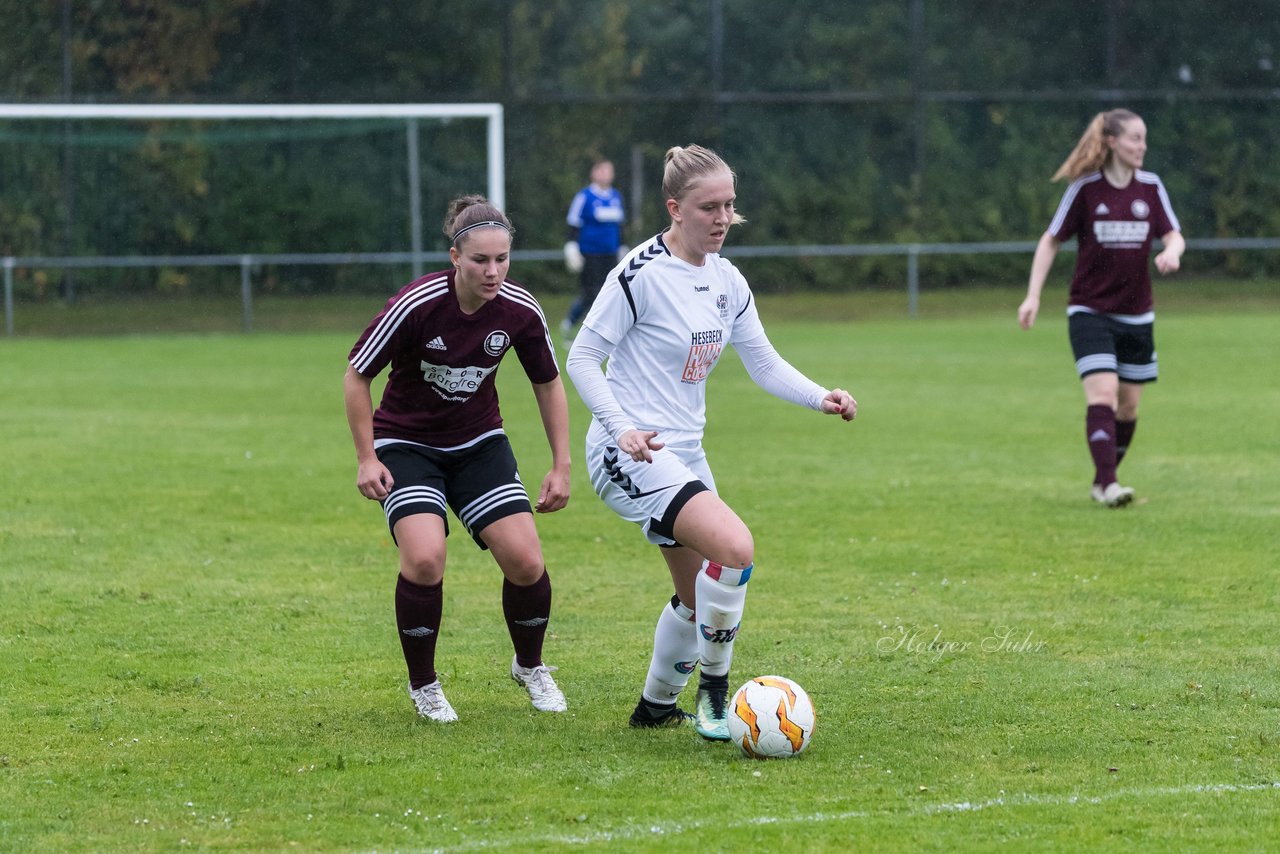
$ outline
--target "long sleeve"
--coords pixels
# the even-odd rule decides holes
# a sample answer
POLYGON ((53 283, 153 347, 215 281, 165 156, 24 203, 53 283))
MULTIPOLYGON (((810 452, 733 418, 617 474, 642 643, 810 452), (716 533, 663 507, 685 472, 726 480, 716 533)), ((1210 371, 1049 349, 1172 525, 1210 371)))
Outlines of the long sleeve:
POLYGON ((579 394, 594 416, 615 440, 628 430, 635 429, 635 425, 618 404, 602 370, 602 366, 616 346, 594 331, 584 327, 576 337, 566 360, 566 370, 579 394))
POLYGON ((829 391, 808 378, 779 355, 766 335, 762 334, 749 340, 733 343, 751 379, 764 390, 782 399, 821 412, 821 403, 829 391))

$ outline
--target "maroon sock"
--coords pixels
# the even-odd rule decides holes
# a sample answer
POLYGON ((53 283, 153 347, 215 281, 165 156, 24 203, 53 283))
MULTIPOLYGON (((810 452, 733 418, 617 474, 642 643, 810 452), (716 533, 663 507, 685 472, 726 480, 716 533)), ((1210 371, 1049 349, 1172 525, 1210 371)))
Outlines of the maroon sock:
POLYGON ((551 607, 552 591, 549 575, 544 569, 542 576, 533 585, 519 586, 505 579, 502 592, 502 606, 518 663, 522 667, 534 667, 542 664, 542 649, 551 607))
POLYGON ((1128 421, 1116 419, 1116 462, 1118 466, 1125 456, 1127 452, 1136 428, 1136 420, 1128 421))
POLYGON ((442 610, 442 582, 428 586, 419 585, 409 581, 400 574, 395 591, 395 607, 398 632, 409 675, 410 688, 416 689, 435 682, 437 678, 434 662, 436 645, 440 629, 442 610))
POLYGON ((1117 452, 1116 433, 1116 422, 1114 410, 1108 405, 1091 405, 1087 407, 1086 424, 1086 434, 1089 447, 1095 466, 1095 485, 1105 486, 1116 481, 1117 452))

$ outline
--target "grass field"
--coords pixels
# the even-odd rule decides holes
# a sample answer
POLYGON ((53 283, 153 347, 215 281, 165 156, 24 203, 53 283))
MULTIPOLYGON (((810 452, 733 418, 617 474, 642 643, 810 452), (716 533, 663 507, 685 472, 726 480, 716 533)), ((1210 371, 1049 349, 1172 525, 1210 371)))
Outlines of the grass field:
MULTIPOLYGON (((355 312, 346 331, 16 339, 0 345, 0 851, 744 850, 1271 849, 1280 820, 1280 680, 1275 643, 1280 594, 1280 400, 1274 377, 1280 351, 1280 301, 1272 285, 1232 299, 1195 293, 1165 303, 1157 328, 1162 380, 1149 390, 1124 480, 1138 489, 1138 505, 1115 512, 1091 506, 1082 401, 1057 310, 1026 334, 1012 321, 1017 294, 982 295, 959 317, 926 300, 916 320, 828 296, 761 299, 778 350, 818 381, 852 389, 862 410, 852 426, 781 403, 754 388, 731 356, 711 380, 709 449, 721 491, 755 531, 758 558, 735 660, 734 681, 774 671, 797 679, 813 696, 820 722, 810 751, 796 761, 756 763, 686 731, 634 732, 624 726, 646 668, 653 621, 670 591, 657 554, 591 494, 579 455, 586 414, 572 393, 576 491, 568 510, 538 519, 557 595, 547 654, 571 703, 567 715, 538 715, 510 678, 497 568, 454 532, 439 665, 460 723, 444 729, 413 716, 392 620, 395 553, 376 506, 359 497, 339 392, 345 353, 376 305, 355 312)), ((516 363, 503 368, 503 407, 526 481, 539 482, 549 458, 530 394, 516 363)))

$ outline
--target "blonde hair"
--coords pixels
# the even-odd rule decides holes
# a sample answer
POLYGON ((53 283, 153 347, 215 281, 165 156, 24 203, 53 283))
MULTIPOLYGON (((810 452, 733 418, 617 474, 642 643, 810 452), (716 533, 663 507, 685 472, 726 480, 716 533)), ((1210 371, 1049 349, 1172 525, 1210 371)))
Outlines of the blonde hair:
POLYGON ((474 194, 456 198, 449 203, 442 231, 451 244, 455 244, 460 234, 471 227, 485 224, 504 228, 514 237, 514 229, 506 216, 483 196, 474 194))
POLYGON ((1125 124, 1140 117, 1130 110, 1119 108, 1098 113, 1089 124, 1074 149, 1052 177, 1053 181, 1064 179, 1070 181, 1103 168, 1111 157, 1111 149, 1106 143, 1106 137, 1118 137, 1123 133, 1125 124))
MULTIPOLYGON (((662 188, 664 198, 679 200, 699 181, 712 175, 727 173, 733 180, 736 188, 736 175, 719 155, 710 149, 694 144, 685 147, 674 146, 668 149, 665 155, 662 188)), ((732 224, 736 225, 747 221, 735 211, 732 224)))

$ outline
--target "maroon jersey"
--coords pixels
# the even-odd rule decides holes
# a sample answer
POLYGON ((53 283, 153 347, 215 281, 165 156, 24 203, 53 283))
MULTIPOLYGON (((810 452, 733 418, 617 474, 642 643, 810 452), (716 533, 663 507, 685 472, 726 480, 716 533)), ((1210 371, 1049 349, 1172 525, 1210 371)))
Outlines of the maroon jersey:
POLYGON ((417 278, 394 295, 361 335, 349 356, 349 362, 359 374, 372 378, 390 363, 391 371, 380 404, 373 417, 374 438, 408 440, 443 449, 461 447, 502 427, 495 381, 497 368, 507 350, 514 348, 531 383, 542 384, 559 376, 552 340, 540 305, 526 289, 507 278, 496 297, 470 316, 462 312, 456 297, 454 269, 417 278))
POLYGON ((1153 239, 1180 229, 1163 184, 1155 173, 1138 170, 1126 188, 1116 188, 1107 181, 1101 171, 1081 177, 1068 186, 1048 230, 1060 242, 1076 236, 1078 241, 1078 255, 1069 296, 1069 305, 1107 314, 1140 315, 1151 311, 1153 307, 1149 267, 1153 239))

